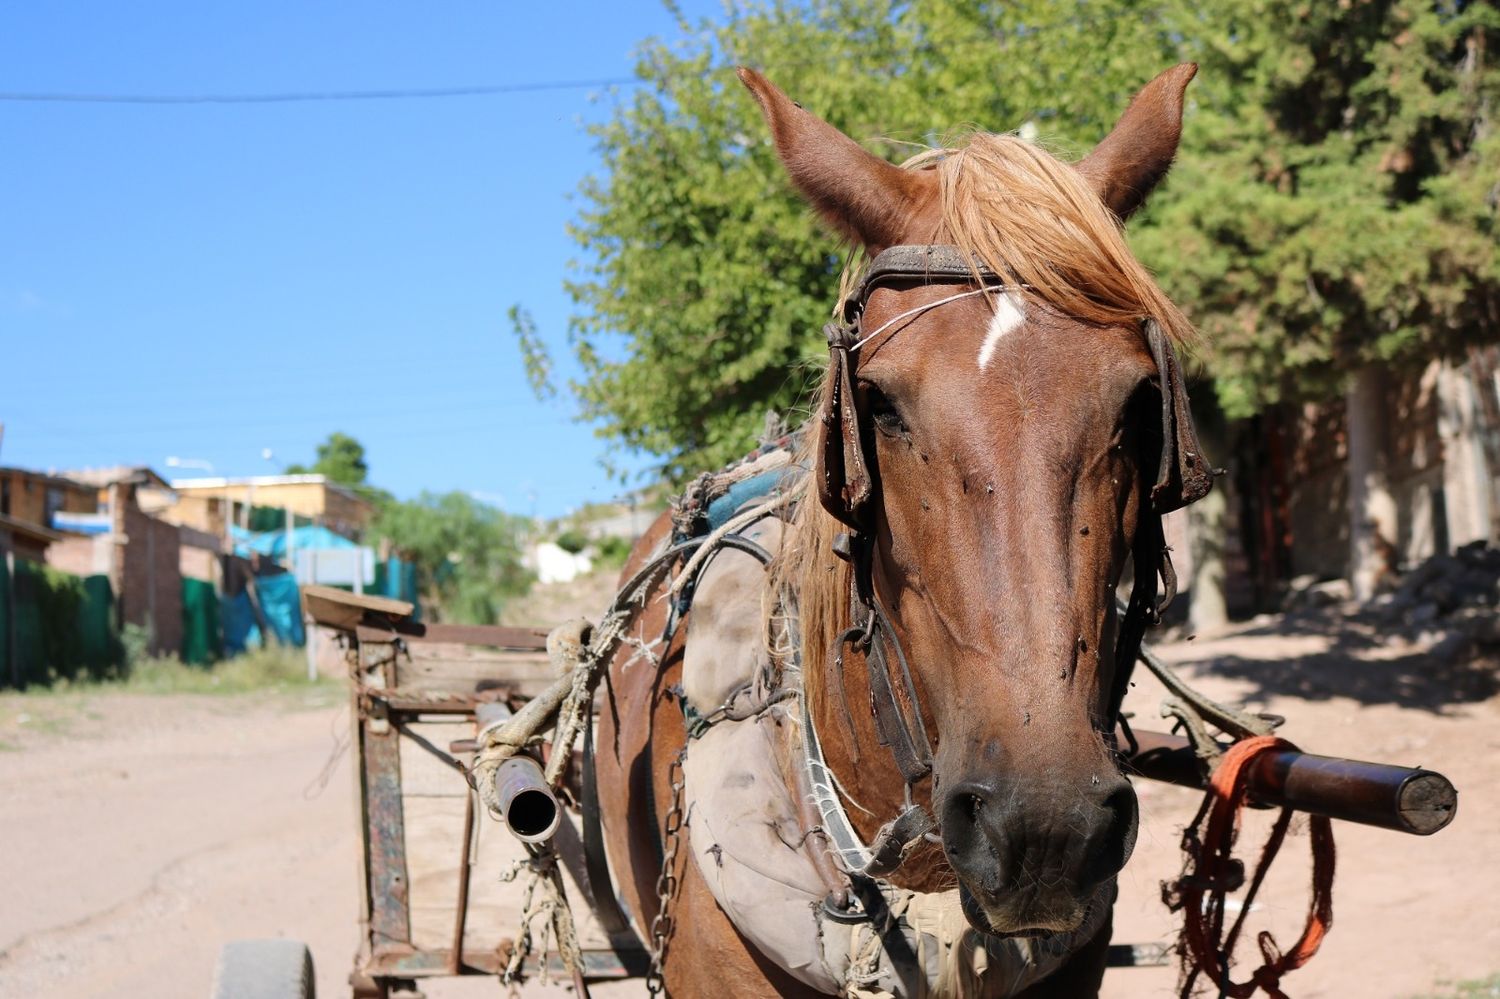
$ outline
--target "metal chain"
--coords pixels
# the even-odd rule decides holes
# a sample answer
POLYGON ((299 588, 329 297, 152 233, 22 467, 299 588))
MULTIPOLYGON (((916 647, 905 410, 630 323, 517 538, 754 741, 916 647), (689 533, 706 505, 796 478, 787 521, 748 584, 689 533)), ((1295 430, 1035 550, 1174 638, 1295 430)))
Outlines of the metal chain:
POLYGON ((686 754, 685 746, 674 757, 668 771, 668 778, 671 783, 671 803, 665 818, 663 841, 663 861, 657 884, 658 910, 651 927, 651 964, 645 981, 650 996, 664 995, 665 987, 663 971, 666 949, 675 925, 670 911, 678 888, 678 880, 674 872, 683 824, 682 802, 684 786, 682 765, 686 754))

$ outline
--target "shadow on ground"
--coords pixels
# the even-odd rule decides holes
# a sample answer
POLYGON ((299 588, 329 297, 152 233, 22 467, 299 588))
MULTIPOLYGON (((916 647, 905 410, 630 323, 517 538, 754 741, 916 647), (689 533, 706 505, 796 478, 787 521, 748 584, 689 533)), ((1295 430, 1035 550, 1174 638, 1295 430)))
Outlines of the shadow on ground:
POLYGON ((1485 701, 1500 692, 1500 657, 1492 647, 1481 654, 1462 635, 1452 634, 1431 643, 1413 643, 1384 635, 1378 628, 1330 614, 1289 615, 1240 631, 1237 637, 1249 640, 1312 634, 1327 636, 1329 646, 1316 653, 1278 658, 1218 654, 1182 664, 1191 671, 1249 683, 1254 689, 1245 695, 1247 702, 1281 696, 1321 701, 1342 696, 1367 705, 1391 704, 1442 714, 1457 706, 1485 701), (1405 650, 1393 654, 1387 649, 1392 645, 1405 650))

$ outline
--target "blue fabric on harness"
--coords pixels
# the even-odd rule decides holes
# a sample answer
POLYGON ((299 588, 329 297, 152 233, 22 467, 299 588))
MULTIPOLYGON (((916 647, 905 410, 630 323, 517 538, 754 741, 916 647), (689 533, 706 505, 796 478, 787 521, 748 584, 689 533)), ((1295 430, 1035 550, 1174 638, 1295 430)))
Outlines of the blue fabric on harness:
POLYGON ((708 534, 715 531, 731 518, 735 512, 752 500, 768 496, 779 486, 788 469, 784 467, 765 472, 735 484, 722 495, 709 504, 706 517, 708 534))

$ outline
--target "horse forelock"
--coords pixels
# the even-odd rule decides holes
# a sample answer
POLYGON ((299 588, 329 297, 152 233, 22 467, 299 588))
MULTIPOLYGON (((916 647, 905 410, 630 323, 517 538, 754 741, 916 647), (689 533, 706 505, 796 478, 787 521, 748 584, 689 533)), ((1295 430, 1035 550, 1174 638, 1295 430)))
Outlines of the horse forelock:
MULTIPOLYGON (((1174 343, 1189 347, 1199 342, 1195 329, 1130 250, 1120 222, 1081 173, 1042 146, 1013 134, 975 132, 961 137, 948 147, 925 149, 902 164, 908 170, 932 170, 937 174, 942 232, 937 241, 956 244, 996 273, 1011 275, 1031 298, 1045 302, 1063 314, 1093 325, 1128 325, 1153 316, 1174 343)), ((840 279, 838 316, 844 299, 854 289, 863 260, 854 254, 840 279)))
POLYGON ((1082 174, 1043 148, 1013 135, 972 133, 962 145, 941 151, 936 163, 944 227, 955 244, 974 255, 996 273, 1010 274, 1033 295, 1067 316, 1095 325, 1128 325, 1153 316, 1172 339, 1184 345, 1196 341, 1195 330, 1128 247, 1122 225, 1082 174))

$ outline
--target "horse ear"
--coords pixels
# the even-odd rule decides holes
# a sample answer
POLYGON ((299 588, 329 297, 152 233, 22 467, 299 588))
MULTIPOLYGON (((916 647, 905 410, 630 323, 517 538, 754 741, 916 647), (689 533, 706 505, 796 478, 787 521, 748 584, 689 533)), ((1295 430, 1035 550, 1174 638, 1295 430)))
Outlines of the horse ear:
POLYGON ((757 100, 773 136, 778 153, 796 187, 829 224, 845 236, 859 241, 872 253, 900 242, 904 231, 915 210, 936 192, 936 178, 929 173, 904 170, 866 151, 833 126, 802 108, 756 71, 741 66, 737 75, 757 100))
POLYGON ((1163 72, 1139 91, 1111 132, 1090 154, 1077 164, 1077 168, 1090 182, 1107 206, 1123 221, 1137 210, 1168 171, 1176 154, 1181 134, 1184 91, 1197 72, 1196 63, 1184 63, 1163 72))

